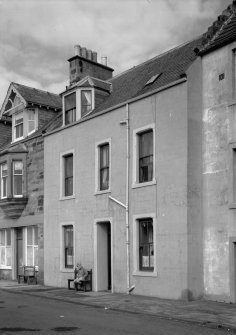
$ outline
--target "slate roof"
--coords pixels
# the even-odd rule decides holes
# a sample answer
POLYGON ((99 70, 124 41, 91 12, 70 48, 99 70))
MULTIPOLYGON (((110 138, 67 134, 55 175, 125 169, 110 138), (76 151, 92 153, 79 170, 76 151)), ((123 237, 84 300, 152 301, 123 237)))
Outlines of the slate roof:
POLYGON ((34 103, 32 104, 40 105, 48 107, 55 109, 61 109, 62 107, 62 103, 61 98, 59 95, 45 91, 23 85, 16 83, 12 83, 17 90, 20 94, 29 104, 34 103))
POLYGON ((112 91, 108 98, 91 113, 88 115, 91 115, 125 102, 128 100, 162 87, 180 79, 186 72, 188 68, 197 57, 196 53, 194 51, 195 48, 200 48, 202 45, 202 37, 199 37, 189 42, 168 51, 141 64, 132 68, 129 70, 108 80, 112 83, 112 91), (146 85, 146 84, 151 77, 156 75, 160 74, 152 84, 146 85))
MULTIPOLYGON (((225 45, 236 40, 236 1, 232 1, 234 2, 218 17, 218 21, 214 22, 212 26, 207 30, 213 30, 212 36, 208 36, 209 40, 201 50, 199 55, 203 55, 207 53, 225 45), (222 26, 218 29, 217 28, 217 24, 222 26), (214 30, 215 26, 216 28, 214 32, 214 30)), ((208 32, 207 31, 206 35, 210 33, 208 32)))
POLYGON ((4 147, 6 144, 11 142, 12 134, 12 129, 11 122, 4 121, 0 120, 0 148, 4 147))

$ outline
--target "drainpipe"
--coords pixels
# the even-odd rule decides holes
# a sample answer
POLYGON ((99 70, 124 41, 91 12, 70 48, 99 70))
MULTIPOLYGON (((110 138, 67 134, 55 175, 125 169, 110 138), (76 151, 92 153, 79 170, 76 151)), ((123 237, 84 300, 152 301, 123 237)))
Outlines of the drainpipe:
POLYGON ((134 285, 130 286, 130 246, 129 225, 129 158, 130 154, 129 139, 129 104, 126 104, 126 119, 120 122, 121 125, 126 125, 126 203, 124 204, 111 196, 108 198, 115 202, 121 206, 125 208, 126 213, 125 217, 126 225, 126 259, 127 265, 126 263, 127 271, 127 294, 131 293, 135 287, 134 285))
POLYGON ((130 287, 130 246, 129 227, 129 154, 130 156, 129 149, 129 104, 126 104, 126 210, 126 242, 127 262, 127 293, 129 293, 130 287))

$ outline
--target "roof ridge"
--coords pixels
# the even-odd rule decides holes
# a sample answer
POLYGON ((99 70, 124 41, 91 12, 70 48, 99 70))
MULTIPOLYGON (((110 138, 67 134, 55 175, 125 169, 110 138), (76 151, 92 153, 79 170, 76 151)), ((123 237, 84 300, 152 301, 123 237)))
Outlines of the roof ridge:
POLYGON ((40 91, 44 93, 52 95, 59 96, 59 94, 58 94, 44 90, 40 89, 25 85, 14 82, 11 83, 14 85, 19 85, 19 86, 28 88, 34 90, 40 91))
POLYGON ((122 75, 123 75, 128 72, 134 70, 132 69, 140 67, 142 66, 149 62, 154 61, 154 60, 162 57, 168 54, 169 53, 173 52, 175 50, 179 49, 184 46, 198 40, 198 39, 202 38, 202 34, 190 40, 182 43, 177 46, 172 47, 169 49, 163 52, 162 53, 155 56, 150 59, 147 60, 131 68, 124 71, 119 74, 118 74, 110 79, 111 81, 122 75))

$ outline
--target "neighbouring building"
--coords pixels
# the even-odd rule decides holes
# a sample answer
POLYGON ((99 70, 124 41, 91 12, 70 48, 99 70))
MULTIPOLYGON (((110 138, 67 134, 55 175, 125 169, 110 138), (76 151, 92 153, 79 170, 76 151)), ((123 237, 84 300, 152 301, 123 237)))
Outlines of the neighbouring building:
POLYGON ((0 279, 16 279, 23 265, 35 265, 38 272, 38 282, 43 284, 44 272, 44 218, 43 214, 44 206, 44 140, 42 134, 48 129, 53 129, 54 124, 58 122, 57 117, 58 113, 61 109, 61 100, 60 96, 44 91, 11 82, 1 110, 0 120, 0 234, 0 279))

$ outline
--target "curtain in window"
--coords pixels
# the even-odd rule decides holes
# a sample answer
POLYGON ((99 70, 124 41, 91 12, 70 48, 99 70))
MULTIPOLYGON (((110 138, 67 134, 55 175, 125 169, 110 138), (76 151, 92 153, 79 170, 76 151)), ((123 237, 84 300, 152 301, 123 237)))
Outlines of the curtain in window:
POLYGON ((12 253, 11 250, 11 230, 9 229, 4 229, 0 230, 0 266, 4 267, 5 266, 11 266, 12 253))
POLYGON ((73 155, 69 155, 64 157, 65 169, 65 196, 68 196, 73 195, 73 155))
POLYGON ((152 271, 154 267, 154 255, 153 234, 153 224, 152 219, 146 219, 144 220, 140 220, 139 223, 139 240, 140 246, 139 244, 140 256, 140 270, 143 270, 152 271))
POLYGON ((92 91, 88 91, 84 90, 82 91, 81 92, 81 116, 83 116, 92 110, 92 91))
POLYGON ((105 190, 109 188, 109 144, 105 144, 105 145, 100 146, 100 190, 105 190))
POLYGON ((72 94, 65 96, 64 100, 65 108, 65 123, 66 125, 71 123, 75 121, 76 119, 76 93, 72 93, 72 94))
POLYGON ((35 120, 35 111, 33 110, 29 110, 28 113, 28 133, 30 133, 34 131, 36 127, 35 120))
POLYGON ((73 243, 73 226, 65 226, 64 229, 64 237, 65 263, 65 267, 72 268, 74 264, 74 260, 73 243))
POLYGON ((153 131, 151 130, 144 133, 139 134, 139 182, 145 182, 152 181, 153 175, 153 131))
POLYGON ((15 116, 15 137, 16 139, 22 137, 23 137, 23 114, 21 113, 15 116))
POLYGON ((27 265, 31 265, 38 266, 38 227, 34 226, 30 227, 27 227, 27 265))

